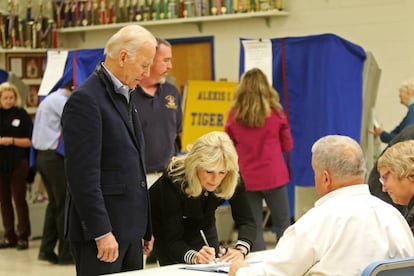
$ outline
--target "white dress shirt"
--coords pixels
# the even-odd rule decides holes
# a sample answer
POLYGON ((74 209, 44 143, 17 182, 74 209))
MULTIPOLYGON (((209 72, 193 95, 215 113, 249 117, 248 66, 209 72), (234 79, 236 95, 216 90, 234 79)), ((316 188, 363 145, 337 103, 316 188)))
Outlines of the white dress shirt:
POLYGON ((294 276, 299 275, 342 275, 347 276, 360 275, 364 268, 371 262, 384 259, 414 256, 414 239, 407 223, 397 209, 370 194, 367 184, 363 184, 345 187, 329 193, 318 200, 313 208, 287 229, 274 250, 266 259, 266 261, 249 268, 239 268, 237 276, 247 275, 251 276, 260 275, 294 276))

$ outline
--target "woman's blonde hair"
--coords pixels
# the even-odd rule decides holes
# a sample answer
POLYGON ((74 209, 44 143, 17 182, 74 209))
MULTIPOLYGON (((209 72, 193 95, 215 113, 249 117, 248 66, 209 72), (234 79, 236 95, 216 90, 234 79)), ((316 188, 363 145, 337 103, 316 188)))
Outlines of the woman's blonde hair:
POLYGON ((384 153, 379 157, 377 164, 377 169, 385 167, 389 169, 397 179, 401 179, 407 175, 411 181, 414 181, 414 140, 407 140, 405 141, 399 142, 386 149, 384 153))
POLYGON ((202 192, 202 187, 197 173, 199 169, 211 170, 215 170, 224 163, 227 173, 218 187, 214 192, 217 197, 228 199, 233 195, 239 179, 238 155, 230 138, 225 132, 217 131, 213 131, 198 138, 193 145, 188 147, 188 153, 185 155, 173 157, 168 168, 169 175, 173 178, 173 181, 180 184, 182 189, 188 196, 195 197, 199 196, 202 192))
MULTIPOLYGON (((0 85, 0 97, 1 97, 3 92, 7 91, 11 91, 14 93, 15 97, 15 102, 14 106, 22 107, 22 103, 21 99, 20 94, 18 91, 17 87, 13 84, 9 82, 5 82, 1 84, 0 85)), ((0 106, 1 108, 1 104, 0 102, 0 106)))
POLYGON ((241 81, 235 91, 234 99, 231 108, 235 110, 234 120, 247 127, 262 127, 264 124, 266 119, 273 109, 278 115, 281 115, 282 105, 281 107, 279 95, 275 89, 269 83, 265 74, 259 68, 252 68, 244 73, 242 76, 241 81))

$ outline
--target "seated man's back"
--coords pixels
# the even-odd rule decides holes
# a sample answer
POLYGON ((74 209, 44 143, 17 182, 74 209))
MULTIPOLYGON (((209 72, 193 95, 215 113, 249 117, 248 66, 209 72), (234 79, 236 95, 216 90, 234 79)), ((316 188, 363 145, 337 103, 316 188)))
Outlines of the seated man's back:
POLYGON ((406 221, 400 212, 389 204, 370 194, 368 185, 363 183, 365 178, 366 170, 363 153, 358 143, 349 137, 336 135, 330 135, 320 139, 312 146, 312 166, 315 177, 315 189, 321 197, 316 203, 314 207, 305 214, 294 224, 287 229, 274 250, 261 265, 256 265, 250 268, 241 263, 233 263, 229 275, 275 275, 279 276, 314 275, 327 275, 359 276, 366 266, 372 262, 379 260, 414 256, 414 238, 406 221))

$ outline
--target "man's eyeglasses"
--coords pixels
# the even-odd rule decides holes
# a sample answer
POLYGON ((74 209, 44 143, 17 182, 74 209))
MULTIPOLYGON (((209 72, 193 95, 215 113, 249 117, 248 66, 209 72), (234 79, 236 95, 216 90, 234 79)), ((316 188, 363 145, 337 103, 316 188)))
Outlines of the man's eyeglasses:
POLYGON ((382 185, 384 185, 384 183, 387 179, 390 173, 390 171, 386 172, 386 173, 379 177, 379 180, 382 185))

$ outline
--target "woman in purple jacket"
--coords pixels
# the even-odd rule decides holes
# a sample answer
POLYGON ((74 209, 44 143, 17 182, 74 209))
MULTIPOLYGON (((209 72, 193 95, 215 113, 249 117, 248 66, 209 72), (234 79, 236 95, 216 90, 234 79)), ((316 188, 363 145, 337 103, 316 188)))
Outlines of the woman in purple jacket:
POLYGON ((233 141, 239 156, 239 165, 241 174, 244 180, 250 205, 256 221, 257 229, 256 239, 252 251, 265 249, 265 244, 263 236, 263 203, 264 199, 271 213, 272 224, 276 233, 277 240, 281 237, 284 231, 290 224, 289 204, 286 186, 290 180, 288 170, 284 159, 283 152, 289 152, 294 148, 289 124, 280 103, 278 94, 269 83, 265 74, 257 67, 243 73, 241 81, 235 92, 235 97, 226 123, 225 130, 233 141))

